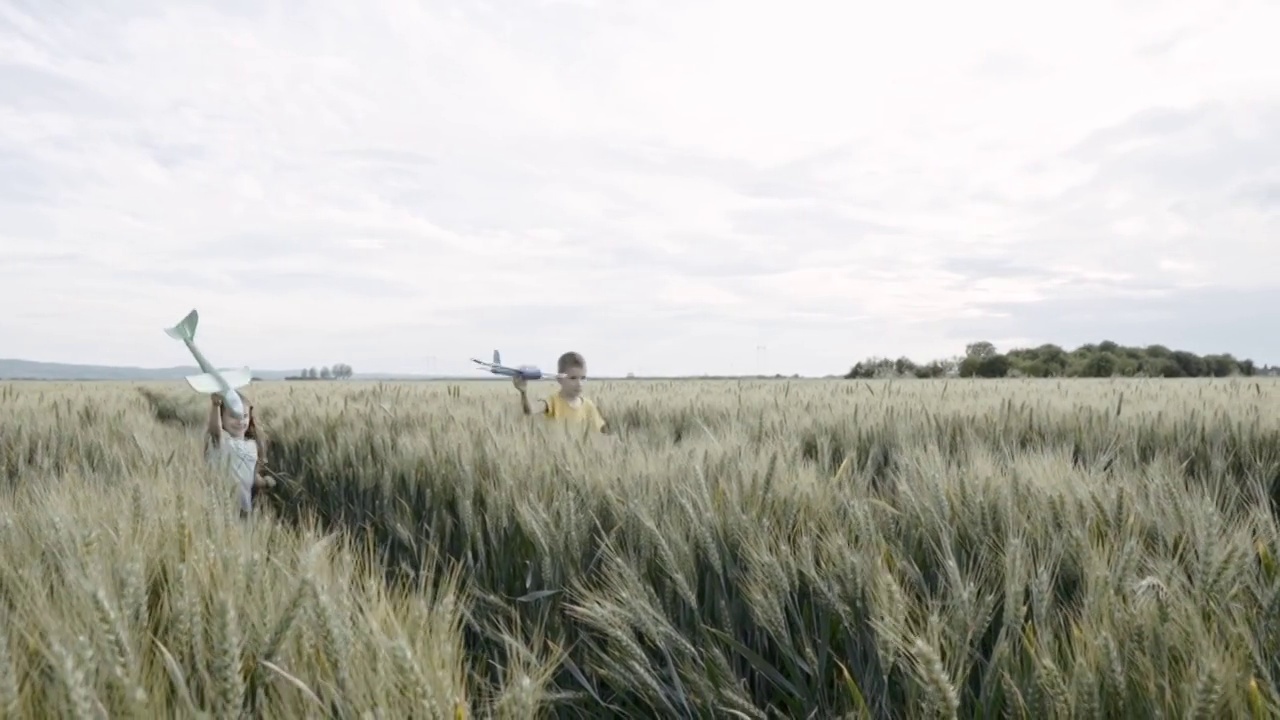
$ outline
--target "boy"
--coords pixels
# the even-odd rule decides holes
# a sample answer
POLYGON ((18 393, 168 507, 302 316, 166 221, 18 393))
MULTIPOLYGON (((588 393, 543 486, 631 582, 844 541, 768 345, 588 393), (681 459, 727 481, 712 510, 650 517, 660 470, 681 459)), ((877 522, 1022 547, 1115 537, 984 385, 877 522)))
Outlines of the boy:
MULTIPOLYGON (((607 434, 609 430, 607 424, 592 401, 582 396, 582 385, 586 377, 586 367, 584 358, 578 352, 567 352, 558 359, 556 380, 560 387, 559 392, 540 402, 540 414, 549 419, 562 420, 577 424, 586 423, 591 429, 607 434)), ((533 415, 533 410, 527 395, 527 379, 518 376, 513 378, 513 383, 520 394, 522 408, 525 415, 533 415)))

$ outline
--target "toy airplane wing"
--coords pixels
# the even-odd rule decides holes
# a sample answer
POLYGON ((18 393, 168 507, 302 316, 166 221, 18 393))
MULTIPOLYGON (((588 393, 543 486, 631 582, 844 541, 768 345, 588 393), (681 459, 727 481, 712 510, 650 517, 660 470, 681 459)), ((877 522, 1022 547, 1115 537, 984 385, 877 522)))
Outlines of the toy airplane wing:
MULTIPOLYGON (((209 394, 221 392, 221 385, 212 373, 204 373, 198 375, 186 376, 186 380, 191 387, 198 392, 209 394)), ((249 385, 252 380, 252 373, 248 367, 237 369, 222 369, 218 371, 222 378, 231 388, 236 389, 249 385)))
POLYGON ((473 359, 474 362, 481 366, 477 369, 499 375, 514 376, 521 374, 521 371, 517 369, 473 359))
POLYGON ((474 358, 471 358, 473 362, 496 374, 512 374, 517 371, 513 368, 509 368, 501 364, 501 356, 499 351, 495 349, 492 356, 492 361, 488 362, 474 358))

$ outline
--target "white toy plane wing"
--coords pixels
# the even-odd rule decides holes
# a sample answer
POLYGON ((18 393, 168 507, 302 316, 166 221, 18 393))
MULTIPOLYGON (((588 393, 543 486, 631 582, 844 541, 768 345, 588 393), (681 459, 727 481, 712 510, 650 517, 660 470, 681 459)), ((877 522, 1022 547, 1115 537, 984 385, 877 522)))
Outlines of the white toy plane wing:
MULTIPOLYGON (((209 372, 197 375, 187 376, 186 380, 191 387, 198 392, 209 394, 221 392, 221 386, 216 377, 209 372)), ((231 388, 236 389, 249 385, 252 380, 251 368, 245 367, 238 369, 220 369, 219 372, 222 377, 231 388)))

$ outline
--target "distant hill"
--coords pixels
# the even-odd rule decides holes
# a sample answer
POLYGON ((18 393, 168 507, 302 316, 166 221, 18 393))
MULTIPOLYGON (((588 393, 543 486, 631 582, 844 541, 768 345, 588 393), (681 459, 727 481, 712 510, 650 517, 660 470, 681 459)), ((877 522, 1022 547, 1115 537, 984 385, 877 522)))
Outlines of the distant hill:
MULTIPOLYGON (((81 381, 124 381, 137 382, 179 380, 200 372, 196 366, 149 368, 88 365, 31 361, 16 359, 0 359, 0 380, 81 381)), ((441 380, 495 382, 510 382, 507 378, 479 372, 462 375, 443 375, 400 373, 365 373, 357 372, 351 380, 360 381, 418 381, 441 380)), ((628 375, 625 380, 664 380, 696 379, 701 380, 786 379, 786 376, 724 376, 712 375, 690 376, 644 376, 628 375)), ((305 383, 314 381, 297 377, 298 371, 256 370, 252 372, 255 378, 266 381, 288 380, 305 383)), ((595 380, 623 380, 623 377, 595 376, 595 380)), ((800 379, 794 375, 789 379, 800 379)))
MULTIPOLYGON (((77 381, 100 380, 127 381, 154 381, 179 380, 189 375, 197 374, 201 371, 195 366, 156 368, 122 367, 41 362, 15 359, 0 359, 0 380, 24 380, 77 381)), ((425 380, 443 376, 384 373, 356 373, 354 380, 425 380)), ((280 380, 296 375, 296 371, 254 370, 254 377, 264 380, 280 380)))

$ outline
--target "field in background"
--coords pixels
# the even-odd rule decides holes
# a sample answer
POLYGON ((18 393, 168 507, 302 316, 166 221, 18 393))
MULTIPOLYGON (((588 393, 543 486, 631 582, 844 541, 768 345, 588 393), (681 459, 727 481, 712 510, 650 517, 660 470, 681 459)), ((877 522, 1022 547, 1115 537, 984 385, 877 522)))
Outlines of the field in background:
POLYGON ((285 480, 252 526, 236 521, 229 487, 211 481, 201 465, 201 429, 208 401, 179 385, 0 383, 0 679, 0 716, 117 717, 245 710, 260 717, 426 717, 990 717, 1273 717, 1280 697, 1280 583, 1273 498, 1280 490, 1280 382, 1270 379, 1171 381, 626 381, 589 386, 619 436, 578 438, 527 421, 505 383, 265 383, 249 388, 271 438, 271 465, 285 480))

